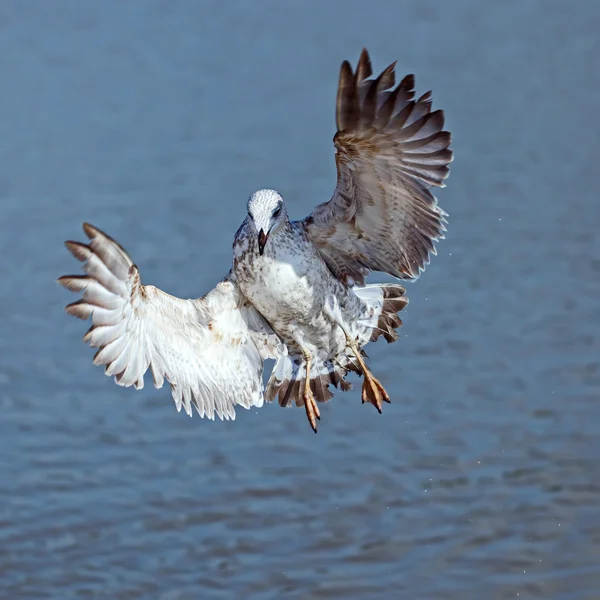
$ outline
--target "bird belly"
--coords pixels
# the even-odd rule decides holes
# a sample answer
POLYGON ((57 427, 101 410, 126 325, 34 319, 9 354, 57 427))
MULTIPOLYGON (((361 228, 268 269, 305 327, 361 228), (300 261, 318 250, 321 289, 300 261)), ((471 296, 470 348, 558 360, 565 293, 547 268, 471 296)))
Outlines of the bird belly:
POLYGON ((294 240, 290 243, 273 243, 273 239, 268 240, 264 255, 260 255, 248 243, 246 238, 242 238, 234 255, 234 267, 238 284, 242 292, 264 317, 293 353, 302 347, 314 356, 318 355, 332 357, 345 349, 346 341, 344 333, 331 317, 333 304, 338 311, 341 305, 347 305, 347 295, 353 296, 331 273, 321 257, 311 245, 294 240))
POLYGON ((324 308, 326 292, 321 278, 318 286, 313 263, 311 271, 300 257, 285 257, 286 261, 266 257, 255 257, 253 276, 242 284, 242 292, 265 317, 273 328, 291 349, 299 346, 313 353, 337 349, 344 341, 343 334, 339 329, 326 315, 324 308))
POLYGON ((259 310, 279 320, 304 322, 312 314, 320 311, 322 303, 321 299, 322 293, 314 286, 305 273, 299 272, 295 265, 284 262, 266 260, 255 263, 255 275, 252 281, 247 284, 246 295, 259 310))

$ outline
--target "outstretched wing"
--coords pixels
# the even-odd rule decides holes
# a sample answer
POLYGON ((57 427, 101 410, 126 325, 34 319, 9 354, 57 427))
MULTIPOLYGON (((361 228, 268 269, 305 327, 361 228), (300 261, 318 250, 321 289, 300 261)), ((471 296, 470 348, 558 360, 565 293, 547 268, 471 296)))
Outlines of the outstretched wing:
POLYGON ((355 73, 347 61, 343 62, 340 73, 336 113, 337 132, 334 137, 336 151, 337 185, 331 200, 318 206, 303 222, 309 237, 319 250, 335 275, 342 280, 364 284, 364 278, 371 270, 382 271, 402 279, 417 278, 428 263, 430 253, 435 253, 434 242, 443 237, 446 213, 439 208, 430 188, 434 186, 443 187, 453 155, 449 147, 451 139, 450 133, 444 130, 444 116, 441 110, 431 111, 432 99, 430 91, 414 101, 414 76, 409 74, 395 87, 395 63, 386 68, 377 78, 369 79, 372 74, 371 62, 367 51, 363 50, 355 73))
POLYGON ((191 417, 193 404, 201 417, 235 419, 234 405, 238 404, 246 408, 263 405, 263 389, 262 376, 264 359, 278 356, 280 342, 267 323, 242 294, 230 274, 203 298, 190 300, 176 298, 152 286, 143 285, 137 268, 123 248, 107 235, 91 225, 84 224, 84 230, 91 243, 66 242, 66 246, 75 257, 84 263, 85 276, 63 276, 57 281, 70 290, 83 293, 82 299, 67 306, 67 313, 82 319, 91 318, 93 323, 83 340, 99 349, 94 358, 94 364, 106 365, 106 374, 114 377, 119 385, 143 388, 145 372, 150 368, 156 388, 162 387, 165 378, 169 382, 178 411, 183 407, 191 417))

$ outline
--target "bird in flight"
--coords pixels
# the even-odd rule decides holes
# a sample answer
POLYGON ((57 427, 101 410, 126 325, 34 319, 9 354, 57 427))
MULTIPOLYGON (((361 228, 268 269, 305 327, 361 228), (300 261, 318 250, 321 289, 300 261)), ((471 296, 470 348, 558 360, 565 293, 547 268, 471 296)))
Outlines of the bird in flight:
POLYGON ((348 390, 347 374, 352 370, 362 376, 362 402, 373 404, 379 412, 390 397, 367 365, 364 346, 382 335, 389 343, 398 339, 399 312, 409 303, 400 284, 365 284, 365 276, 376 270, 402 280, 416 280, 435 252, 434 243, 443 237, 447 214, 440 208, 430 189, 443 186, 453 157, 442 110, 432 111, 431 91, 415 99, 413 74, 405 76, 396 86, 394 62, 374 78, 368 52, 363 49, 355 72, 346 60, 341 65, 336 106, 337 131, 334 137, 337 183, 330 201, 318 205, 305 219, 291 222, 282 196, 274 190, 257 190, 248 200, 246 217, 233 239, 233 268, 213 290, 198 299, 179 299, 142 282, 138 268, 118 242, 88 223, 83 226, 89 243, 66 241, 66 247, 83 265, 84 275, 61 276, 57 282, 83 297, 65 308, 68 314, 93 322, 83 339, 98 350, 93 359, 121 386, 142 388, 148 368, 158 389, 168 380, 178 412, 183 408, 190 417, 194 406, 201 417, 234 419, 236 404, 247 409, 278 398, 280 406, 303 405, 310 425, 316 433, 320 416, 319 403, 332 399, 334 389, 348 390), (276 362, 263 390, 263 369, 266 358, 276 362))

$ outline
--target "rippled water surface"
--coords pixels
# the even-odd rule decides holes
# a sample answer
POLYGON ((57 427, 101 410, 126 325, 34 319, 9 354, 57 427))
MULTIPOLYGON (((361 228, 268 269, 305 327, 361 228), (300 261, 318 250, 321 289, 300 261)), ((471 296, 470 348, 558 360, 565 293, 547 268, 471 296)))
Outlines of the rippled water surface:
POLYGON ((458 599, 548 598, 582 600, 600 598, 600 262, 597 117, 600 86, 600 6, 594 1, 434 2, 105 2, 4 2, 0 8, 0 245, 0 308, 0 598, 142 598, 172 600, 233 598, 458 599), (63 249, 62 240, 81 237, 80 222, 91 221, 124 243, 146 280, 184 298, 203 294, 225 273, 230 264, 232 236, 244 216, 248 193, 265 185, 282 191, 295 218, 329 197, 335 177, 331 140, 337 70, 342 58, 356 60, 363 44, 370 49, 377 69, 399 58, 399 69, 417 73, 418 91, 434 88, 435 105, 445 108, 457 158, 441 203, 451 214, 448 238, 425 275, 411 288, 401 341, 369 348, 373 368, 394 399, 381 416, 361 402, 357 389, 325 405, 318 436, 309 430, 303 411, 272 406, 239 414, 235 423, 213 423, 176 413, 167 390, 135 392, 116 387, 91 362, 92 352, 79 341, 87 326, 63 315, 63 306, 71 297, 53 279, 78 267, 63 249))

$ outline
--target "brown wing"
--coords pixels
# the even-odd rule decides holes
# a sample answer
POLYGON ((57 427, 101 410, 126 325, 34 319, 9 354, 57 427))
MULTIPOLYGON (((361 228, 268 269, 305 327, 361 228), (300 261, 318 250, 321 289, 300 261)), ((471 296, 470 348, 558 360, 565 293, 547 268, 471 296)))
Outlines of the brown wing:
POLYGON ((408 75, 395 87, 395 63, 386 68, 377 78, 371 79, 372 71, 369 54, 363 50, 355 73, 346 60, 341 65, 336 112, 337 132, 333 138, 336 151, 337 185, 331 200, 318 206, 303 222, 309 237, 320 251, 334 274, 343 281, 352 280, 361 285, 370 270, 381 271, 402 279, 417 278, 429 262, 429 253, 435 253, 434 242, 443 237, 447 214, 439 208, 430 188, 434 186, 443 187, 454 154, 448 147, 451 141, 450 133, 444 130, 444 116, 441 110, 431 111, 431 91, 414 101, 414 75, 408 75))

